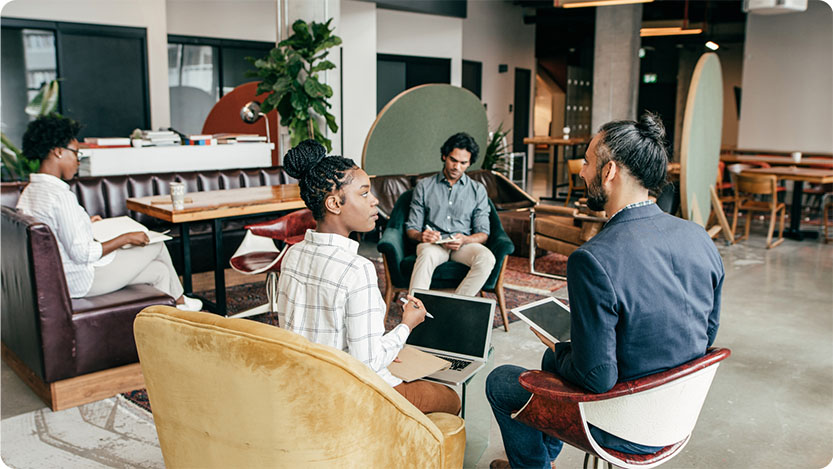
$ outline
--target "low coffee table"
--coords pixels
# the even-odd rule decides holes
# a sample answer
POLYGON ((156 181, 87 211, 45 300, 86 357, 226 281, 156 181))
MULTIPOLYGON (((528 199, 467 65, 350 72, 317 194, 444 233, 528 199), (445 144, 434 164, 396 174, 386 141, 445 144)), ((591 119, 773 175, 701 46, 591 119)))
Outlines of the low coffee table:
POLYGON ((299 209, 305 206, 300 196, 300 190, 298 184, 283 184, 283 185, 196 192, 187 194, 184 210, 173 210, 170 196, 153 196, 127 199, 127 208, 171 223, 179 224, 181 229, 183 273, 183 286, 186 293, 192 293, 191 268, 191 252, 189 228, 190 223, 200 221, 212 221, 212 233, 214 241, 215 267, 214 273, 216 300, 216 304, 205 302, 209 310, 223 316, 227 315, 226 295, 223 259, 222 222, 226 220, 246 216, 299 209))

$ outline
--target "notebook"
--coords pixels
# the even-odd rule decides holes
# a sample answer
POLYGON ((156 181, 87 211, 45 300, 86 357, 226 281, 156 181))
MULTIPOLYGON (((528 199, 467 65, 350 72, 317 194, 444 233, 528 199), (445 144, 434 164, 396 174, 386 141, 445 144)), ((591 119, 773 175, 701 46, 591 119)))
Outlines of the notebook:
POLYGON ((511 310, 516 316, 553 342, 565 341, 569 340, 570 326, 570 311, 567 300, 561 300, 553 297, 549 297, 513 309, 511 310))
POLYGON ((424 378, 456 386, 464 382, 485 366, 489 351, 495 306, 495 300, 485 298, 464 296, 442 292, 414 289, 411 294, 422 301, 426 309, 434 318, 427 318, 411 332, 406 343, 418 349, 453 363, 449 368, 436 372, 424 378))
POLYGON ((163 233, 151 231, 146 227, 140 223, 127 216, 108 218, 92 223, 93 236, 96 241, 103 242, 108 241, 122 234, 131 232, 142 231, 148 235, 149 243, 164 242, 173 238, 163 233))

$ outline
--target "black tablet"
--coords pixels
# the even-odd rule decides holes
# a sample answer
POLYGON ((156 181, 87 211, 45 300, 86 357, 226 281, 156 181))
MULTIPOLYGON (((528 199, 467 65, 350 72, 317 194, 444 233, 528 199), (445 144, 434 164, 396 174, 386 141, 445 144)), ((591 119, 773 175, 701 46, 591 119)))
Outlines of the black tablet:
POLYGON ((554 342, 569 340, 570 324, 570 310, 568 305, 565 300, 561 300, 553 297, 543 299, 510 310, 517 316, 536 330, 549 339, 554 342))

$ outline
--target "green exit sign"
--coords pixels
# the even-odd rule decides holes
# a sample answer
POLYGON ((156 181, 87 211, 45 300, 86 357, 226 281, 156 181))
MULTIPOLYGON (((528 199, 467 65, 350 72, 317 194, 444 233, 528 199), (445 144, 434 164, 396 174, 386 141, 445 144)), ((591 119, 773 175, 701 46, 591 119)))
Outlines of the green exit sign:
POLYGON ((657 81, 657 74, 653 73, 647 73, 643 75, 643 83, 656 83, 657 81))

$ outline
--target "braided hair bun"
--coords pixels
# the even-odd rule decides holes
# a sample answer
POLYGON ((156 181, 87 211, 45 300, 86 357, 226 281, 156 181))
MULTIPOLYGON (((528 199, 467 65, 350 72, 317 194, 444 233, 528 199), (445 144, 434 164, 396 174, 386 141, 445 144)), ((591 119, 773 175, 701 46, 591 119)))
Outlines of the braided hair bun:
POLYGON ((284 168, 288 175, 299 180, 303 180, 308 173, 323 159, 326 157, 326 148, 314 140, 309 139, 302 142, 295 147, 289 150, 284 157, 284 168))

